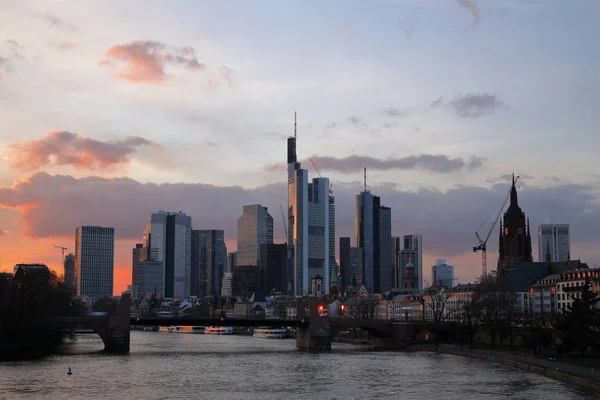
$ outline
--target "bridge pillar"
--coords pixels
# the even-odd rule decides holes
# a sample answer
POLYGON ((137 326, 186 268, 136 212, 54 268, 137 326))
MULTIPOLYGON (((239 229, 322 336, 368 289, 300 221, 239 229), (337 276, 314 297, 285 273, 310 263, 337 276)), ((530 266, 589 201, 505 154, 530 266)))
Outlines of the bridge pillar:
POLYGON ((108 316, 108 325, 105 336, 103 334, 103 340, 105 347, 104 351, 111 353, 128 353, 130 350, 130 314, 131 298, 129 294, 123 294, 120 299, 116 314, 108 316))
POLYGON ((330 350, 333 336, 331 328, 327 317, 320 317, 318 309, 318 301, 314 298, 309 298, 308 303, 308 317, 310 322, 308 327, 298 327, 296 331, 296 339, 298 348, 306 350, 330 350))

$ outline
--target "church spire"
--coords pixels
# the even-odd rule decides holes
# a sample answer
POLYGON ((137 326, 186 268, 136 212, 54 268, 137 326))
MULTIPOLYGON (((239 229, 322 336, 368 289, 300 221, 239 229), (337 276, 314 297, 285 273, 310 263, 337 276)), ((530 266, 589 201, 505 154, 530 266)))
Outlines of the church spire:
POLYGON ((516 182, 514 172, 512 175, 512 182, 510 198, 510 207, 516 206, 517 208, 518 206, 518 200, 516 186, 516 182))

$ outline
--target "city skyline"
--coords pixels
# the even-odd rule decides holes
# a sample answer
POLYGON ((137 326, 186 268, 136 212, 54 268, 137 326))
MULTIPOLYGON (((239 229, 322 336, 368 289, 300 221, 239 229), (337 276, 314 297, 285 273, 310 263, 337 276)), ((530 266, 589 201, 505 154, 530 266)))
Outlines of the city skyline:
MULTIPOLYGON (((315 1, 292 6, 271 1, 241 6, 234 16, 224 4, 174 4, 166 11, 157 4, 97 2, 93 20, 83 7, 37 1, 3 5, 7 12, 0 16, 4 40, 0 44, 0 106, 7 112, 0 124, 0 270, 7 271, 20 262, 41 262, 62 273, 60 245, 75 253, 73 230, 82 224, 115 227, 115 294, 124 290, 131 279, 131 253, 150 214, 161 209, 185 211, 195 222, 193 228, 223 230, 228 249, 235 250, 236 220, 243 204, 261 204, 272 211, 275 243, 286 243, 278 204, 287 204, 285 141, 293 132, 293 112, 298 109, 298 157, 311 177, 328 176, 335 198, 336 238, 354 235, 354 196, 362 190, 362 167, 370 169, 369 186, 392 210, 392 236, 422 234, 424 270, 443 257, 456 267, 455 276, 462 282, 473 281, 481 272, 481 255, 472 253, 477 227, 500 207, 513 171, 520 176, 519 203, 530 219, 532 233, 545 222, 570 224, 570 257, 600 266, 600 176, 593 170, 598 144, 596 103, 598 57, 587 50, 600 10, 590 1, 529 3, 514 1, 473 2, 473 11, 454 1, 383 0, 370 3, 333 1, 318 7, 315 1), (166 33, 156 34, 158 24, 173 27, 166 33), (554 28, 559 17, 569 35, 554 28), (145 9, 145 18, 133 17, 138 9, 145 9), (574 159, 573 163, 557 163, 556 159, 574 159)), ((488 268, 497 264, 496 232, 488 244, 488 268)))

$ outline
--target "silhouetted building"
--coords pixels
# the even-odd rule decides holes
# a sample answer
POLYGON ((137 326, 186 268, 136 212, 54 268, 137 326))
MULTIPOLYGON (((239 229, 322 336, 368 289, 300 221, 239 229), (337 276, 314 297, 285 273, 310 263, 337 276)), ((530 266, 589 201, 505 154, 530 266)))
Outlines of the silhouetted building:
POLYGON ((250 297, 254 293, 259 291, 260 272, 258 266, 252 265, 236 265, 233 270, 232 285, 232 297, 250 297))
POLYGON ((67 284, 74 286, 75 274, 75 258, 74 254, 70 253, 66 255, 65 255, 63 267, 64 269, 64 279, 67 284))
POLYGON ((402 248, 402 241, 400 237, 392 237, 392 258, 394 275, 393 288, 400 288, 401 279, 400 270, 401 272, 400 263, 400 252, 402 248))
POLYGON ((279 292, 287 295, 288 270, 287 257, 287 244, 278 244, 268 243, 260 245, 260 257, 259 266, 260 274, 259 295, 268 296, 273 291, 279 292))
POLYGON ((543 224, 538 227, 538 262, 547 262, 566 261, 570 260, 570 230, 569 224, 543 224))
POLYGON ((505 269, 509 267, 512 263, 517 261, 532 262, 531 234, 528 221, 524 213, 519 206, 515 182, 514 173, 510 195, 510 204, 507 211, 504 214, 503 223, 500 227, 499 248, 499 253, 497 273, 500 275, 506 272, 505 269))
POLYGON ((76 229, 75 264, 75 277, 74 281, 77 295, 94 299, 112 296, 113 292, 114 270, 114 228, 110 227, 88 226, 81 226, 76 229))
POLYGON ((136 267, 135 288, 137 298, 141 299, 146 294, 155 294, 163 296, 164 284, 164 272, 163 263, 159 261, 149 260, 139 261, 137 268, 136 267))
POLYGON ((243 206, 243 214, 237 219, 237 264, 256 265, 260 257, 260 245, 267 243, 273 243, 273 218, 268 212, 267 208, 257 204, 243 206))
POLYGON ((132 285, 131 283, 132 290, 131 295, 132 299, 140 299, 142 295, 138 295, 137 286, 137 269, 139 264, 142 260, 142 252, 144 247, 143 243, 137 243, 135 247, 132 250, 132 285))
POLYGON ((192 230, 192 269, 196 284, 196 294, 191 294, 199 297, 212 296, 220 297, 224 274, 227 263, 227 249, 224 240, 224 232, 221 230, 192 230))

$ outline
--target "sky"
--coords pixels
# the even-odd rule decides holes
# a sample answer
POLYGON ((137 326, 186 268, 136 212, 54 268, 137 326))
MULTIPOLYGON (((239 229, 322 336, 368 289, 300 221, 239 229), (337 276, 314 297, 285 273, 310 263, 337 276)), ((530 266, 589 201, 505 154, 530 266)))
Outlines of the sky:
MULTIPOLYGON (((336 201, 337 236, 354 236, 354 196, 362 190, 363 167, 367 168, 367 187, 392 209, 393 235, 422 234, 425 281, 437 257, 453 265, 458 282, 472 282, 481 272, 481 255, 472 253, 477 229, 485 238, 508 189, 512 172, 519 176, 519 203, 530 218, 536 259, 536 231, 540 223, 567 223, 571 225, 571 257, 600 266, 600 168, 596 159, 600 148, 600 53, 597 40, 600 35, 600 4, 595 0, 375 0, 238 1, 77 0, 0 0, 0 270, 10 270, 18 262, 43 262, 62 274, 60 245, 74 253, 75 230, 80 224, 115 227, 115 294, 120 294, 131 281, 131 248, 139 241, 152 211, 186 211, 196 229, 224 229, 229 251, 236 248, 236 223, 244 204, 261 203, 274 217, 276 242, 286 241, 279 205, 287 202, 286 137, 293 134, 293 112, 298 112, 298 155, 311 176, 323 175, 330 178, 336 201)), ((497 259, 497 226, 488 243, 488 261, 493 268, 497 259)))

